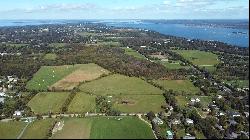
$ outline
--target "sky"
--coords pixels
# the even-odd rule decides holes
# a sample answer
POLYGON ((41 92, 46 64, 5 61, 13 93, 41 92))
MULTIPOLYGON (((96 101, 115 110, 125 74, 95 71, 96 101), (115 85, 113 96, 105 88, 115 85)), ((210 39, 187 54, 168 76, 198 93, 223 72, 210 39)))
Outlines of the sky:
POLYGON ((249 19, 249 0, 0 0, 0 19, 249 19))

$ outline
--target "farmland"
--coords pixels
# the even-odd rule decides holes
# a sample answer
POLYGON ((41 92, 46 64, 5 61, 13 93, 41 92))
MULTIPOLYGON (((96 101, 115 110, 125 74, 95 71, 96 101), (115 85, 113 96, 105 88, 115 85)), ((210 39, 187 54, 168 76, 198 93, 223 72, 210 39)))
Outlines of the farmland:
POLYGON ((70 93, 64 92, 42 92, 44 93, 39 93, 28 102, 28 106, 32 109, 31 110, 35 112, 35 113, 46 114, 50 111, 54 113, 59 113, 61 112, 61 108, 63 104, 66 100, 69 94, 70 93))
POLYGON ((145 113, 151 111, 158 112, 162 111, 161 106, 162 105, 166 104, 165 103, 164 97, 161 95, 144 95, 146 96, 140 95, 127 95, 123 96, 115 96, 113 100, 114 104, 114 108, 122 112, 129 113, 145 113), (122 103, 125 101, 127 103, 122 103))
POLYGON ((122 139, 126 138, 129 139, 153 139, 154 137, 152 131, 149 126, 142 121, 137 118, 133 117, 122 117, 121 121, 111 117, 101 117, 99 118, 95 118, 92 125, 90 136, 91 139, 122 139))
POLYGON ((195 94, 199 92, 200 91, 199 88, 195 87, 192 83, 191 81, 187 80, 154 80, 153 82, 161 86, 165 89, 168 90, 172 90, 177 92, 180 93, 184 92, 190 94, 195 94))
POLYGON ((107 74, 110 73, 106 70, 95 64, 91 63, 89 64, 68 65, 60 66, 44 66, 39 69, 39 70, 27 84, 26 88, 30 90, 46 91, 48 89, 53 90, 51 89, 66 90, 71 90, 81 82, 91 80, 97 78, 103 74, 107 74))
POLYGON ((21 132, 24 127, 25 127, 26 123, 22 122, 0 122, 0 139, 16 139, 21 132))
POLYGON ((201 51, 197 50, 175 50, 173 51, 181 55, 186 59, 190 61, 195 65, 197 65, 201 67, 206 66, 213 66, 219 63, 218 57, 217 55, 210 52, 201 51))
POLYGON ((45 60, 55 60, 57 57, 57 55, 53 53, 47 53, 44 57, 45 60))
POLYGON ((73 99, 71 103, 68 108, 68 112, 73 113, 77 113, 90 112, 94 112, 95 108, 95 96, 92 96, 85 93, 77 93, 75 97, 73 99))
POLYGON ((27 129, 24 132, 21 138, 24 139, 46 139, 47 137, 47 135, 49 131, 49 129, 53 127, 53 124, 54 120, 52 119, 47 119, 43 120, 37 120, 28 125, 27 129))
POLYGON ((159 89, 147 83, 141 79, 134 77, 130 77, 117 74, 115 74, 100 79, 83 84, 79 87, 81 91, 87 92, 90 93, 97 95, 157 95, 162 94, 162 91, 159 89))
POLYGON ((53 134, 51 138, 54 139, 88 139, 90 135, 91 125, 93 121, 93 119, 89 118, 65 118, 64 120, 63 118, 64 124, 63 129, 58 131, 54 134, 53 134))
POLYGON ((184 66, 180 65, 180 61, 175 61, 171 63, 168 61, 159 61, 157 62, 163 65, 168 69, 188 69, 191 67, 189 66, 184 66))
POLYGON ((212 97, 206 96, 175 96, 175 97, 177 101, 178 105, 180 105, 180 107, 184 107, 187 106, 187 105, 190 101, 191 98, 198 98, 202 101, 199 102, 203 105, 201 106, 208 106, 208 104, 212 102, 212 97))

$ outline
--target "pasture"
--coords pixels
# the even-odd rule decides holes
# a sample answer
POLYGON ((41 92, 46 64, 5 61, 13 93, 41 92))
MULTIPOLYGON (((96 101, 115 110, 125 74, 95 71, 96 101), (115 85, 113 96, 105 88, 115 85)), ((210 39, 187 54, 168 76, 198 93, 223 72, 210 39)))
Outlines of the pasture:
POLYGON ((229 85, 240 88, 249 88, 249 80, 234 80, 230 81, 223 81, 229 85))
POLYGON ((48 138, 47 135, 49 131, 49 129, 53 127, 53 124, 55 120, 53 119, 46 119, 42 120, 37 120, 29 124, 27 128, 24 132, 21 138, 22 139, 46 139, 48 138))
POLYGON ((180 93, 184 92, 190 94, 198 94, 196 93, 200 92, 199 88, 195 87, 191 81, 187 80, 153 80, 154 83, 158 85, 163 87, 164 89, 168 90, 172 90, 177 92, 180 93))
POLYGON ((124 96, 117 96, 113 97, 113 100, 112 100, 114 108, 124 113, 146 113, 150 111, 157 112, 158 112, 162 111, 161 106, 165 104, 165 100, 163 96, 164 95, 126 95, 124 96))
POLYGON ((171 63, 168 61, 157 61, 157 63, 159 63, 166 67, 168 69, 188 69, 191 67, 189 66, 182 66, 180 63, 182 62, 178 61, 172 61, 171 63))
POLYGON ((178 104, 180 107, 184 107, 187 106, 187 105, 190 101, 191 98, 198 98, 200 99, 200 103, 203 104, 201 105, 205 107, 209 105, 209 103, 213 102, 212 101, 212 97, 208 96, 175 96, 176 99, 178 104))
POLYGON ((154 136, 150 127, 144 122, 135 117, 100 117, 98 118, 94 118, 93 122, 92 123, 91 131, 90 135, 90 139, 126 139, 154 139, 154 136), (123 118, 120 120, 118 120, 118 118, 123 118))
POLYGON ((26 123, 22 122, 10 121, 8 122, 0 122, 0 139, 16 139, 18 137, 22 130, 26 125, 26 123))
POLYGON ((125 51, 125 54, 132 56, 135 56, 133 57, 141 59, 145 59, 147 58, 134 50, 130 48, 126 48, 122 47, 125 51))
POLYGON ((81 92, 79 93, 77 93, 75 97, 73 99, 68 107, 68 113, 73 113, 94 112, 95 110, 95 96, 92 95, 92 96, 88 94, 81 92))
POLYGON ((79 87, 81 91, 94 94, 97 95, 160 95, 164 92, 163 91, 149 84, 143 80, 139 78, 133 77, 123 76, 125 75, 113 74, 115 75, 110 75, 106 77, 83 84, 79 87))
POLYGON ((87 81, 89 81, 97 78, 104 74, 108 74, 110 72, 95 64, 91 63, 89 64, 81 64, 73 65, 53 66, 44 66, 39 69, 34 75, 32 79, 27 83, 26 87, 28 90, 32 90, 45 91, 49 89, 50 90, 70 90, 77 86, 80 82, 87 81))
POLYGON ((204 67, 209 66, 213 66, 217 64, 219 64, 218 56, 217 55, 210 52, 201 51, 197 50, 172 50, 175 52, 179 54, 185 58, 186 59, 190 61, 195 65, 197 65, 201 67, 206 66, 204 67))
POLYGON ((46 55, 45 53, 44 59, 47 60, 55 60, 57 57, 57 55, 53 53, 47 53, 46 55))
POLYGON ((32 98, 28 103, 27 105, 30 107, 33 112, 41 114, 46 114, 50 111, 54 113, 60 113, 61 111, 62 106, 66 100, 69 95, 69 93, 65 92, 41 92, 43 93, 39 93, 32 98))

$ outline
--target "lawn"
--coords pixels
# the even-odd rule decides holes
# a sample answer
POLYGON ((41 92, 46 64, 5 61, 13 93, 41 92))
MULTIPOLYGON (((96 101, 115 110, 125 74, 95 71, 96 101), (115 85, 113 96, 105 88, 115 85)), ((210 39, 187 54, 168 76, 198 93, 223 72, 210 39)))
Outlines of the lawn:
POLYGON ((208 96, 176 96, 175 97, 177 101, 178 105, 180 105, 180 107, 184 107, 187 106, 187 105, 190 101, 191 98, 196 98, 198 97, 200 99, 200 103, 205 107, 209 105, 209 103, 213 102, 212 101, 212 97, 208 96))
POLYGON ((217 55, 210 52, 201 51, 197 50, 172 50, 175 52, 181 55, 186 59, 190 61, 195 65, 197 65, 201 67, 206 66, 214 66, 214 65, 219 63, 218 57, 217 55))
POLYGON ((32 79, 27 83, 26 88, 30 90, 46 91, 46 90, 50 89, 50 90, 54 89, 63 90, 71 90, 81 82, 95 79, 99 77, 103 74, 107 74, 110 72, 95 64, 91 63, 89 64, 81 64, 73 65, 53 66, 44 66, 39 69, 34 75, 32 79))
POLYGON ((55 60, 57 57, 57 55, 53 53, 47 53, 44 57, 45 60, 55 60))
POLYGON ((95 118, 93 122, 92 121, 92 126, 90 136, 91 139, 138 139, 154 139, 154 136, 150 127, 144 122, 135 117, 98 117, 100 118, 95 118), (123 118, 120 120, 114 118, 116 118, 123 118))
POLYGON ((161 86, 165 89, 168 90, 172 89, 172 90, 180 93, 183 92, 190 94, 195 94, 199 92, 200 91, 199 88, 195 87, 191 81, 187 80, 154 80, 153 82, 161 86))
POLYGON ((137 58, 141 59, 145 59, 147 58, 134 50, 130 48, 127 48, 121 47, 125 50, 125 54, 136 57, 137 58))
POLYGON ((162 111, 161 106, 165 104, 165 100, 163 96, 164 95, 126 95, 124 96, 117 96, 113 97, 114 108, 115 108, 120 111, 126 113, 146 113, 150 111, 157 112, 158 112, 162 111), (128 103, 121 103, 125 101, 128 103))
POLYGON ((22 130, 26 125, 26 123, 22 122, 10 121, 8 122, 0 122, 0 139, 16 139, 18 137, 22 130))
POLYGON ((231 81, 223 81, 226 83, 233 86, 240 88, 249 88, 249 80, 233 80, 231 81))
POLYGON ((27 129, 24 132, 21 138, 22 139, 46 139, 48 138, 47 135, 49 131, 49 129, 53 127, 53 124, 55 120, 53 119, 46 119, 42 120, 37 120, 28 125, 27 129))
POLYGON ((164 92, 163 91, 149 84, 143 80, 139 78, 133 77, 124 76, 124 75, 115 74, 96 80, 83 84, 80 86, 80 90, 88 93, 92 93, 96 95, 158 95, 156 94, 160 95, 164 92))
POLYGON ((95 96, 92 96, 82 92, 83 93, 77 93, 75 97, 73 99, 68 107, 68 112, 71 113, 77 113, 90 112, 94 112, 95 110, 95 96))
POLYGON ((61 111, 62 106, 66 100, 69 95, 69 93, 65 92, 41 92, 43 93, 39 93, 28 102, 28 106, 30 107, 33 112, 41 114, 46 114, 50 111, 54 113, 60 113, 61 111))
POLYGON ((54 134, 53 134, 51 138, 54 139, 88 139, 90 136, 91 124, 92 126, 93 119, 89 118, 65 118, 63 119, 64 123, 63 129, 58 131, 54 134))

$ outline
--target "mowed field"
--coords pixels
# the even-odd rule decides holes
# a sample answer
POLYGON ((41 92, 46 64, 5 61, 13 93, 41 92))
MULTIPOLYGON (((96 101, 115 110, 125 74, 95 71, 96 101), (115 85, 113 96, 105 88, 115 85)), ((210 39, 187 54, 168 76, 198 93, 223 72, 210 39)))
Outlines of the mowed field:
POLYGON ((157 84, 167 90, 172 90, 180 93, 183 92, 190 94, 195 94, 199 92, 200 92, 199 88, 195 87, 191 81, 187 80, 154 80, 153 82, 157 84))
POLYGON ((165 104, 165 100, 163 96, 161 95, 126 95, 122 95, 120 96, 111 97, 114 99, 112 101, 115 108, 120 111, 124 113, 146 113, 150 111, 157 112, 163 111, 160 106, 165 104), (124 103, 125 102, 127 103, 124 103))
POLYGON ((143 80, 135 77, 130 77, 122 75, 116 74, 115 74, 96 80, 83 84, 79 87, 81 91, 94 94, 97 95, 160 95, 164 92, 163 91, 149 84, 143 80))
POLYGON ((212 101, 212 97, 208 96, 175 96, 176 99, 178 103, 179 106, 180 104, 180 107, 183 107, 187 106, 187 105, 190 101, 191 98, 195 98, 194 99, 198 98, 200 99, 200 103, 205 107, 209 105, 209 103, 213 102, 212 101))
POLYGON ((97 96, 87 94, 82 92, 78 93, 77 93, 75 97, 73 99, 68 107, 68 113, 73 113, 94 112, 96 107, 95 104, 95 97, 97 96))
POLYGON ((36 113, 42 114, 46 114, 50 111, 54 113, 60 113, 63 104, 66 100, 70 93, 66 92, 41 92, 43 93, 39 93, 29 101, 27 105, 31 108, 31 110, 35 112, 36 113))
POLYGON ((35 122, 30 123, 24 132, 21 138, 22 139, 46 139, 48 138, 47 135, 49 131, 49 129, 53 127, 53 123, 56 121, 54 119, 48 118, 50 119, 39 120, 33 121, 35 122))
POLYGON ((54 66, 44 66, 39 69, 39 70, 27 84, 26 88, 30 90, 34 90, 45 91, 48 89, 53 90, 51 89, 60 90, 71 90, 81 82, 95 79, 99 77, 103 74, 107 74, 110 72, 95 64, 92 63, 88 64, 80 64, 74 65, 54 66))
POLYGON ((0 122, 0 139, 16 139, 19 135, 24 127, 26 126, 26 123, 22 122, 17 122, 10 121, 8 122, 0 122))
POLYGON ((186 59, 190 61, 195 65, 197 65, 201 67, 215 66, 213 65, 218 64, 219 64, 218 56, 217 55, 210 52, 201 51, 197 50, 172 50, 175 52, 181 55, 186 59))
POLYGON ((132 139, 132 138, 137 139, 153 139, 154 137, 151 128, 144 122, 135 117, 90 117, 92 118, 87 117, 85 118, 66 118, 62 120, 64 120, 64 124, 63 129, 58 131, 54 134, 53 134, 51 138, 54 139, 66 138, 67 139, 123 139, 127 138, 132 139), (123 118, 119 121, 118 118, 123 118))
POLYGON ((136 57, 137 58, 141 59, 145 59, 147 58, 134 50, 130 48, 124 48, 123 46, 124 51, 125 49, 125 54, 136 57))

